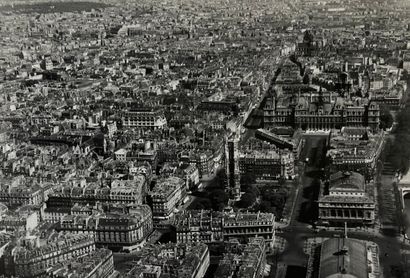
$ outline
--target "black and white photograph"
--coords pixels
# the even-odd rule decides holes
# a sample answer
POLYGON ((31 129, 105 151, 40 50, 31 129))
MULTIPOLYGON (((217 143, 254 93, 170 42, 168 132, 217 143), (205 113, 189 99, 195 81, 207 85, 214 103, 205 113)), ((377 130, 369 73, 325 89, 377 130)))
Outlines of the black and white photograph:
POLYGON ((410 0, 0 0, 0 278, 410 278, 410 0))

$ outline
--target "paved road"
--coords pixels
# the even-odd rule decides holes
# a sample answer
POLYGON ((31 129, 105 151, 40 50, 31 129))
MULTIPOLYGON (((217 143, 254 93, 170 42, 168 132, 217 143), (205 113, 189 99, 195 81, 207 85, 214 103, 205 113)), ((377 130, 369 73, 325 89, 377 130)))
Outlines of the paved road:
POLYGON ((317 220, 317 203, 320 183, 320 179, 324 172, 320 170, 322 166, 320 162, 323 150, 327 139, 323 136, 305 136, 306 141, 304 149, 301 155, 301 160, 303 161, 307 158, 309 158, 309 162, 302 166, 303 171, 301 173, 299 185, 298 195, 296 198, 295 208, 291 217, 290 226, 295 227, 305 227, 313 222, 317 220))
MULTIPOLYGON (((378 233, 373 233, 366 231, 349 231, 347 237, 361 240, 370 241, 377 243, 379 247, 380 262, 383 268, 384 276, 391 278, 396 277, 391 272, 394 267, 400 266, 402 257, 400 250, 410 251, 410 244, 405 244, 397 238, 384 236, 378 233)), ((316 232, 309 228, 297 227, 290 227, 284 228, 281 232, 277 232, 277 236, 285 238, 289 244, 278 261, 283 262, 290 261, 289 265, 306 266, 306 261, 301 254, 304 240, 308 238, 330 238, 336 236, 343 236, 343 230, 335 231, 322 231, 316 232), (292 253, 292 257, 290 260, 288 255, 292 253)))
MULTIPOLYGON (((279 257, 278 261, 287 265, 302 266, 306 266, 308 257, 303 251, 304 240, 309 236, 306 235, 310 234, 312 238, 314 236, 314 232, 309 229, 309 225, 316 219, 317 215, 316 201, 318 197, 318 180, 321 176, 322 172, 318 171, 318 167, 321 166, 314 163, 308 163, 301 175, 299 184, 299 188, 289 226, 282 231, 286 231, 277 233, 277 235, 285 238, 288 244, 283 252, 279 257)), ((304 149, 302 150, 301 159, 303 161, 307 158, 318 158, 321 154, 316 152, 321 150, 326 141, 325 136, 307 136, 304 149)))
MULTIPOLYGON (((278 263, 305 267, 307 264, 307 256, 303 251, 303 247, 304 241, 308 238, 328 238, 336 236, 343 236, 343 232, 341 229, 336 231, 324 230, 317 232, 311 228, 311 224, 318 216, 314 214, 316 209, 315 202, 318 197, 318 180, 323 173, 320 170, 321 164, 314 164, 312 165, 307 165, 303 174, 300 179, 300 184, 299 193, 296 199, 295 208, 289 226, 277 232, 277 236, 286 239, 287 245, 285 249, 278 257, 278 263)), ((381 234, 373 230, 365 230, 357 231, 349 228, 348 237, 368 241, 372 241, 378 244, 380 255, 380 263, 383 268, 384 276, 389 278, 400 277, 394 275, 393 269, 401 264, 401 254, 400 250, 405 250, 410 251, 410 245, 403 243, 401 239, 394 236, 392 237, 381 234)), ((325 142, 322 137, 316 136, 317 137, 310 136, 306 138, 305 148, 301 156, 311 158, 315 161, 318 161, 319 151, 325 142)))

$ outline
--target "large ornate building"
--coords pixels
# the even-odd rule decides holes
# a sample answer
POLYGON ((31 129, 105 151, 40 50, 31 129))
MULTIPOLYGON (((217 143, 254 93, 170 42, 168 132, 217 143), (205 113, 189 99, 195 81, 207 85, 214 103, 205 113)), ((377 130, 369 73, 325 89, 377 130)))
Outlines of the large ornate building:
POLYGON ((90 205, 93 206, 98 203, 109 203, 114 204, 118 203, 123 204, 142 204, 147 188, 146 179, 143 175, 138 175, 132 180, 114 180, 109 186, 103 187, 99 184, 93 183, 86 184, 85 180, 65 186, 62 186, 56 189, 48 196, 46 213, 51 214, 47 219, 52 222, 55 222, 55 217, 50 217, 54 214, 59 214, 63 212, 68 214, 71 208, 76 204, 90 205))
POLYGON ((204 210, 198 211, 181 212, 176 215, 173 225, 176 231, 177 242, 187 243, 196 242, 210 242, 228 240, 236 238, 241 240, 256 237, 264 238, 267 243, 272 246, 275 239, 275 216, 270 213, 232 212, 214 212, 204 210))
POLYGON ((369 127, 373 130, 378 130, 380 119, 380 109, 378 103, 370 97, 350 92, 342 92, 328 91, 320 86, 310 84, 309 80, 302 80, 307 77, 301 78, 302 66, 299 62, 295 61, 286 60, 282 66, 281 71, 275 83, 275 88, 265 98, 262 104, 263 114, 263 126, 267 128, 281 126, 290 126, 295 128, 310 129, 339 129, 345 126, 363 127, 369 127))
POLYGON ((173 215, 175 210, 179 204, 183 201, 186 196, 187 192, 187 188, 186 184, 183 179, 176 177, 169 177, 158 180, 155 186, 149 193, 152 205, 153 217, 154 222, 157 223, 163 220, 167 220, 173 215))
POLYGON ((369 277, 380 277, 380 270, 378 257, 378 247, 373 243, 347 238, 332 238, 324 241, 320 247, 320 257, 318 278, 343 277, 368 278, 369 277))
POLYGON ((40 205, 46 200, 48 191, 52 186, 48 186, 42 187, 34 182, 34 184, 28 180, 24 180, 13 183, 3 182, 0 186, 0 202, 12 208, 18 207, 22 205, 40 205))
POLYGON ((369 180, 373 179, 374 172, 376 168, 378 159, 383 148, 384 138, 384 132, 382 131, 376 134, 371 132, 369 128, 351 127, 343 127, 340 132, 334 131, 330 134, 329 147, 327 153, 327 157, 329 161, 329 169, 332 174, 338 171, 354 171, 364 175, 365 179, 369 180))
POLYGON ((226 139, 225 150, 225 167, 227 175, 227 190, 232 198, 239 200, 241 192, 240 193, 241 177, 248 176, 257 181, 276 180, 282 178, 289 179, 293 179, 295 175, 294 167, 295 165, 295 160, 299 155, 302 146, 302 142, 299 136, 289 137, 280 136, 264 129, 258 129, 255 133, 255 138, 249 138, 245 144, 239 144, 239 136, 235 135, 226 139))
POLYGON ((60 262, 68 261, 72 258, 82 256, 94 251, 96 249, 94 238, 90 235, 85 234, 79 235, 68 233, 55 233, 50 235, 45 242, 41 242, 39 238, 35 236, 29 236, 23 239, 23 245, 19 246, 15 246, 8 250, 9 254, 6 254, 6 259, 4 267, 6 277, 16 276, 19 277, 39 277, 45 274, 47 268, 51 267, 60 262))
POLYGON ((149 129, 153 130, 162 129, 167 126, 167 121, 164 115, 164 112, 160 110, 151 108, 140 108, 127 111, 122 111, 120 114, 122 121, 123 127, 136 127, 145 129, 149 129))
POLYGON ((223 218, 220 212, 215 211, 203 210, 186 210, 179 213, 175 215, 174 224, 173 226, 175 227, 177 240, 178 243, 184 243, 201 242, 206 243, 218 241, 223 241, 223 218))
MULTIPOLYGON (((301 65, 293 62, 289 59, 286 59, 283 64, 281 68, 280 73, 277 77, 275 83, 275 87, 274 87, 277 96, 286 95, 292 95, 299 92, 306 92, 310 90, 308 84, 304 84, 303 79, 301 75, 301 65)), ((286 108, 286 103, 283 103, 282 108, 286 108)))
POLYGON ((329 180, 328 187, 322 187, 319 200, 319 219, 330 224, 340 225, 345 222, 350 225, 370 225, 374 223, 375 217, 375 203, 373 199, 373 195, 367 192, 371 192, 372 188, 366 188, 370 184, 366 184, 364 176, 355 172, 338 172, 331 175, 329 180))
POLYGON ((259 180, 276 180, 280 178, 292 179, 294 176, 294 155, 292 151, 287 149, 283 150, 276 147, 272 144, 262 142, 258 142, 258 140, 250 140, 240 151, 238 159, 239 161, 239 171, 241 176, 250 176, 250 175, 259 180))
POLYGON ((316 56, 324 45, 324 42, 319 40, 315 40, 313 35, 311 31, 307 30, 304 33, 302 42, 297 43, 296 51, 295 51, 297 55, 309 57, 314 56, 316 56))
POLYGON ((225 213, 223 226, 224 230, 223 232, 224 240, 228 240, 232 238, 243 238, 260 237, 264 238, 268 245, 272 247, 274 243, 275 239, 275 218, 274 214, 270 213, 262 213, 238 212, 236 213, 225 213))
POLYGON ((365 244, 359 241, 350 239, 341 238, 335 238, 324 241, 321 247, 319 278, 326 278, 334 276, 344 277, 343 276, 363 278, 368 277, 367 267, 367 253, 365 244))
POLYGON ((153 232, 153 225, 151 209, 148 205, 139 205, 141 206, 130 207, 124 212, 111 212, 88 215, 81 214, 77 215, 70 215, 64 216, 56 228, 57 231, 63 231, 82 234, 90 234, 95 237, 95 241, 98 246, 104 246, 114 250, 126 250, 139 245, 144 242, 148 236, 153 232))
POLYGON ((378 130, 380 119, 380 109, 378 104, 366 98, 356 97, 348 99, 338 96, 335 93, 318 91, 320 92, 310 92, 309 95, 305 94, 274 96, 268 96, 265 103, 264 110, 264 127, 287 126, 291 126, 296 128, 309 129, 339 129, 345 126, 352 127, 369 127, 373 130, 378 130))

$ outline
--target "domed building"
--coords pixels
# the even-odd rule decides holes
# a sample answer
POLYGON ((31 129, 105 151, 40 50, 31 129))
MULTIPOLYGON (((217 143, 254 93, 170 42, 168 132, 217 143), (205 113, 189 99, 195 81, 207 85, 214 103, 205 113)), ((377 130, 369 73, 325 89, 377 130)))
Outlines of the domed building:
POLYGON ((367 192, 366 187, 369 186, 366 182, 364 176, 356 172, 340 172, 332 174, 329 179, 328 188, 322 188, 319 200, 319 219, 330 223, 331 224, 342 224, 345 222, 349 225, 370 225, 374 223, 375 215, 375 203, 373 197, 367 192))
POLYGON ((309 57, 317 55, 320 49, 318 46, 318 42, 316 42, 313 35, 311 31, 307 30, 304 33, 303 37, 303 41, 297 44, 296 50, 296 54, 302 56, 309 57))
POLYGON ((334 238, 324 241, 321 246, 320 267, 319 278, 368 278, 368 266, 367 255, 368 253, 366 244, 363 242, 358 240, 346 238, 334 238))

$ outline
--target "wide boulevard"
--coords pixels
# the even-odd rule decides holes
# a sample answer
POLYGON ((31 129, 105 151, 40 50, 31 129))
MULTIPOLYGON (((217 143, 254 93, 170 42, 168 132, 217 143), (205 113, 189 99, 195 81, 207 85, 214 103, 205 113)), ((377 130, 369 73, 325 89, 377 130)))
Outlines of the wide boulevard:
MULTIPOLYGON (((309 238, 314 238, 318 239, 344 236, 344 228, 328 228, 316 229, 313 224, 317 218, 317 201, 319 192, 320 180, 323 175, 324 154, 326 143, 326 136, 314 135, 305 136, 306 141, 301 160, 304 165, 300 166, 302 170, 300 177, 299 188, 290 222, 288 226, 278 229, 277 236, 286 239, 286 246, 283 252, 278 255, 277 262, 282 265, 303 267, 307 267, 308 256, 303 251, 304 241, 309 238)), ((404 239, 395 231, 389 234, 380 232, 378 229, 366 228, 348 228, 347 233, 348 237, 351 238, 375 242, 379 247, 380 262, 383 269, 384 277, 401 277, 400 270, 402 263, 402 259, 401 250, 410 250, 410 245, 404 242, 404 239)))

